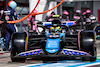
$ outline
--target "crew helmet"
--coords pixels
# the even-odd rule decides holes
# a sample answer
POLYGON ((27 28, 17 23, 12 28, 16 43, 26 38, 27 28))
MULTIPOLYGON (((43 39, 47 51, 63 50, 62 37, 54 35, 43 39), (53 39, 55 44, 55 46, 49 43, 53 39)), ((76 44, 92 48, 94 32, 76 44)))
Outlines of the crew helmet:
POLYGON ((82 15, 86 15, 86 11, 85 13, 84 11, 82 15))
POLYGON ((37 10, 34 10, 33 13, 37 13, 37 10))
POLYGON ((76 10, 76 13, 81 13, 81 10, 76 10))
POLYGON ((68 11, 64 11, 63 14, 68 15, 69 15, 68 11))
POLYGON ((91 10, 86 10, 86 13, 91 13, 91 10))
POLYGON ((8 6, 12 8, 13 9, 15 9, 17 5, 18 4, 14 1, 9 1, 8 4, 8 6))

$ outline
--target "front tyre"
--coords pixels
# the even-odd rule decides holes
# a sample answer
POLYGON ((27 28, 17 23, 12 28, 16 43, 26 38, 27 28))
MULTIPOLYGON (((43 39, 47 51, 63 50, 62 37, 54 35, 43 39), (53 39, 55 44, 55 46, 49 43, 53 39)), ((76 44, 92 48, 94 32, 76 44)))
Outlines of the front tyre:
POLYGON ((20 53, 25 51, 25 45, 26 37, 27 37, 25 32, 20 32, 22 33, 14 33, 12 37, 12 42, 11 55, 10 54, 12 62, 23 62, 27 59, 23 57, 24 58, 19 58, 15 56, 18 55, 20 53))
POLYGON ((96 54, 97 56, 96 47, 96 32, 92 30, 88 30, 86 31, 82 31, 80 35, 81 39, 80 37, 80 42, 81 50, 86 52, 90 54, 92 56, 90 57, 83 57, 82 60, 85 61, 92 61, 90 62, 96 61, 96 54))

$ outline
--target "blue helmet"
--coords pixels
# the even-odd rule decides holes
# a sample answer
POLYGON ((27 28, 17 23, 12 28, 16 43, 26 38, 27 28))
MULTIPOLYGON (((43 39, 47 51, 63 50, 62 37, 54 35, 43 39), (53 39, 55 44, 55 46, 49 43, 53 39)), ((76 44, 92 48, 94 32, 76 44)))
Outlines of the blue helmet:
POLYGON ((8 4, 8 6, 12 8, 13 9, 15 9, 17 5, 18 4, 14 1, 9 1, 8 4))

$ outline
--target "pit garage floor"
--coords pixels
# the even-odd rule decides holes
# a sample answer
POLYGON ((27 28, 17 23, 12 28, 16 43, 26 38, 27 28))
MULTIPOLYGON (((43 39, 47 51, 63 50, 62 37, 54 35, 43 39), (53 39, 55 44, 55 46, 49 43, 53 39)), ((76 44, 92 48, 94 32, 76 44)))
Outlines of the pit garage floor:
MULTIPOLYGON (((44 63, 40 60, 36 60, 30 59, 25 62, 11 62, 10 56, 10 52, 8 52, 0 51, 0 67, 100 67, 100 40, 97 40, 97 61, 93 62, 84 62, 80 61, 70 60, 60 61, 59 63, 59 61, 56 63, 44 63)), ((1 49, 1 48, 0 47, 0 49, 1 49)))

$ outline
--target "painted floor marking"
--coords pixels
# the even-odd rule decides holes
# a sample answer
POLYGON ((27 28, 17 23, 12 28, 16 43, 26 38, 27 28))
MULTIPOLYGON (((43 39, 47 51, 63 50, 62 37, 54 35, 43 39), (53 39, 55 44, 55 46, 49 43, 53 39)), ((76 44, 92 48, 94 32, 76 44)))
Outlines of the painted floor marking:
POLYGON ((93 62, 83 62, 80 60, 67 60, 56 63, 44 63, 34 64, 23 66, 18 66, 21 67, 86 67, 95 65, 99 65, 100 63, 100 55, 97 56, 97 61, 93 62))
MULTIPOLYGON (((86 67, 90 66, 99 65, 100 63, 100 55, 97 56, 97 61, 93 62, 83 62, 80 60, 67 60, 56 63, 44 63, 32 64, 24 66, 18 66, 21 67, 86 67)), ((0 59, 0 61, 3 61, 10 60, 10 58, 5 58, 7 59, 0 59)))
POLYGON ((32 64, 24 66, 18 66, 21 67, 26 67, 36 65, 44 64, 42 63, 38 63, 40 64, 32 64))
POLYGON ((0 61, 7 61, 12 59, 9 58, 5 58, 7 59, 0 59, 0 61))
POLYGON ((90 64, 87 65, 79 66, 76 67, 87 67, 96 65, 100 65, 100 62, 96 63, 90 64))
POLYGON ((100 64, 100 61, 96 60, 98 61, 94 62, 90 63, 92 62, 87 62, 83 63, 85 62, 75 63, 46 63, 42 64, 44 63, 40 64, 33 64, 25 66, 19 66, 22 67, 86 67, 100 64))

